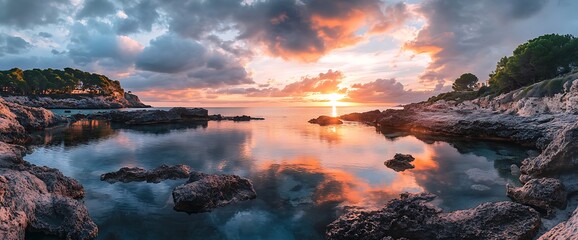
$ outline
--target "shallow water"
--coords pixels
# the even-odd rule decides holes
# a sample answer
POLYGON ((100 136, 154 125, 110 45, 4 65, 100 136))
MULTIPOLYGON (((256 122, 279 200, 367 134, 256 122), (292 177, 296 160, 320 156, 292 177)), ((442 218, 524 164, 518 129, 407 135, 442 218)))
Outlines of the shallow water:
MULTIPOLYGON (((37 147, 25 159, 35 164, 58 168, 66 175, 79 180, 86 189, 85 204, 99 228, 99 239, 323 239, 325 227, 341 213, 342 206, 378 207, 400 193, 428 191, 439 195, 436 204, 447 210, 470 208, 483 202, 508 200, 504 193, 506 182, 519 183, 509 172, 510 164, 519 162, 526 157, 527 148, 501 143, 428 139, 419 139, 413 136, 403 136, 392 139, 363 124, 348 122, 339 126, 320 126, 307 123, 308 119, 324 114, 331 115, 331 107, 308 107, 304 108, 209 108, 210 114, 237 115, 244 114, 267 119, 263 121, 239 122, 223 121, 181 125, 143 126, 126 128, 97 121, 81 121, 67 128, 54 129, 42 134, 46 145, 37 147), (173 188, 181 184, 186 180, 170 180, 159 183, 110 183, 99 181, 99 175, 127 166, 136 166, 151 169, 161 165, 186 164, 201 172, 235 174, 252 180, 258 196, 255 200, 242 202, 217 209, 212 212, 191 215, 173 210, 171 194, 173 188), (405 153, 414 155, 416 168, 398 174, 382 164, 396 153, 405 153)), ((349 108, 337 109, 342 113, 373 110, 373 108, 349 108)), ((53 110, 58 113, 64 110, 53 110)))

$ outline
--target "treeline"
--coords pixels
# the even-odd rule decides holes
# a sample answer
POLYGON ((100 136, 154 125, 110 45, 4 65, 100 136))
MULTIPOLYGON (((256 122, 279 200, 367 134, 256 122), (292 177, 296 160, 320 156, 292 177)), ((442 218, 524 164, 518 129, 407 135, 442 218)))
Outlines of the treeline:
POLYGON ((480 84, 477 77, 470 73, 464 73, 454 81, 452 88, 454 91, 438 95, 430 98, 427 102, 434 102, 440 100, 451 100, 458 101, 471 100, 483 96, 505 93, 524 87, 526 92, 533 91, 534 94, 539 96, 546 95, 550 96, 563 90, 563 82, 568 81, 567 77, 560 77, 578 71, 578 38, 572 35, 547 34, 530 40, 518 46, 513 52, 512 56, 505 56, 498 62, 494 71, 489 76, 488 84, 480 84), (528 86, 548 79, 552 79, 545 84, 541 84, 532 90, 528 86))
POLYGON ((54 69, 43 69, 22 70, 18 68, 14 68, 6 71, 0 71, 0 92, 4 95, 42 95, 65 94, 87 94, 110 95, 123 95, 124 91, 121 86, 119 81, 109 79, 108 77, 71 68, 64 68, 64 70, 54 69))

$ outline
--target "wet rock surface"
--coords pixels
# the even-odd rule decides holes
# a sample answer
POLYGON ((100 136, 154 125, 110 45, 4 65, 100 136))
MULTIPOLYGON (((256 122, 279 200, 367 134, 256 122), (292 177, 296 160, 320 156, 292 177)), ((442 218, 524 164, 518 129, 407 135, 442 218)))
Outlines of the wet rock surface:
POLYGON ((393 159, 388 160, 384 162, 384 165, 392 169, 397 172, 404 171, 408 169, 412 169, 416 167, 410 163, 416 159, 411 155, 409 154, 404 154, 396 153, 393 159))
POLYGON ((507 189, 507 194, 513 201, 534 207, 547 215, 545 216, 550 216, 555 207, 562 209, 566 207, 567 201, 567 193, 564 186, 560 180, 551 178, 541 178, 539 179, 532 179, 519 188, 509 187, 507 189))
POLYGON ((171 179, 176 179, 189 178, 191 171, 191 167, 184 165, 176 165, 172 166, 162 165, 161 166, 152 170, 146 170, 142 168, 136 167, 124 167, 117 171, 108 173, 102 174, 100 178, 102 181, 106 181, 110 183, 121 182, 127 183, 137 181, 145 181, 153 183, 158 183, 164 180, 171 179))
POLYGON ((256 118, 244 115, 240 116, 232 116, 210 115, 208 114, 208 110, 201 108, 191 108, 175 107, 167 111, 163 110, 150 110, 128 111, 117 111, 101 112, 87 115, 77 114, 70 117, 75 120, 79 120, 84 118, 91 119, 106 120, 117 123, 121 123, 127 125, 148 125, 174 123, 192 123, 204 121, 222 121, 226 120, 233 121, 240 121, 263 120, 265 118, 256 118))
POLYGON ((314 124, 318 124, 322 126, 333 125, 343 124, 343 123, 340 119, 336 117, 332 117, 323 115, 324 116, 318 116, 320 117, 313 119, 311 119, 307 122, 314 124))
POLYGON ((174 208, 177 211, 192 213, 208 212, 215 208, 224 206, 233 203, 257 198, 252 184, 249 180, 235 175, 215 175, 193 172, 186 184, 181 185, 175 188, 172 193, 175 205, 174 208))
POLYGON ((578 208, 572 214, 569 219, 555 226, 547 232, 540 236, 538 240, 546 240, 569 239, 576 239, 578 235, 578 208))
POLYGON ((511 202, 495 202, 482 204, 472 209, 444 213, 438 208, 429 203, 436 197, 431 194, 423 193, 421 194, 402 194, 400 198, 392 200, 382 209, 373 211, 359 210, 353 210, 341 216, 327 227, 326 234, 327 239, 436 239, 532 239, 537 232, 541 223, 538 213, 530 207, 511 202))

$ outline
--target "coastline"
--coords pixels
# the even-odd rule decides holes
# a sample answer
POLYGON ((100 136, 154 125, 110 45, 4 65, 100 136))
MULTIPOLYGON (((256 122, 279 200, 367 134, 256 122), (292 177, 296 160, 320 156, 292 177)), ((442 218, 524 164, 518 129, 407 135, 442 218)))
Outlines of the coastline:
MULTIPOLYGON (((548 96, 524 96, 524 88, 494 97, 484 97, 467 101, 445 101, 425 102, 406 105, 402 110, 373 111, 362 113, 345 114, 340 117, 342 120, 364 122, 375 126, 377 130, 385 134, 398 134, 465 138, 485 140, 499 140, 536 147, 540 152, 535 156, 528 157, 521 163, 519 180, 526 185, 518 188, 507 187, 508 196, 515 202, 529 206, 540 212, 543 220, 550 227, 563 220, 552 229, 542 227, 540 239, 567 238, 578 228, 578 210, 566 209, 567 202, 575 202, 574 194, 578 191, 577 175, 574 170, 578 169, 575 159, 578 151, 578 94, 578 81, 574 80, 564 84, 562 92, 548 96), (561 215, 573 212, 569 219, 561 215)), ((338 227, 327 231, 328 236, 345 237, 343 229, 353 230, 358 223, 344 224, 344 218, 333 223, 338 227)), ((365 213, 371 215, 358 221, 364 224, 372 218, 371 213, 365 213)), ((573 203, 568 207, 577 207, 573 203)), ((376 224, 386 224, 384 221, 376 224)))

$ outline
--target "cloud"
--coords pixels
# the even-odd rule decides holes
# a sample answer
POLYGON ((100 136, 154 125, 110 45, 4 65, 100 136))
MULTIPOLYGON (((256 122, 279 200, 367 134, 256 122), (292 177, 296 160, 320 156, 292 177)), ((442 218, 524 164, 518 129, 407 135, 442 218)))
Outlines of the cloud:
POLYGON ((169 35, 164 35, 151 41, 150 46, 145 48, 143 52, 137 58, 136 64, 139 69, 156 72, 169 73, 175 73, 182 72, 189 69, 201 67, 205 64, 207 56, 207 50, 198 42, 169 35))
POLYGON ((30 43, 20 37, 12 36, 0 33, 0 56, 3 56, 7 54, 19 54, 24 52, 31 48, 32 46, 30 43))
POLYGON ((76 18, 81 19, 89 17, 105 17, 108 15, 115 13, 115 8, 114 4, 107 0, 86 0, 82 9, 77 13, 76 18))
POLYGON ((426 100, 430 97, 440 93, 450 91, 449 87, 442 88, 440 85, 436 90, 428 91, 422 91, 406 90, 402 84, 395 79, 378 79, 372 82, 355 84, 350 87, 347 92, 347 98, 343 101, 348 101, 364 103, 406 103, 417 102, 426 100))
POLYGON ((361 0, 357 1, 343 0, 311 0, 307 1, 279 0, 253 1, 249 3, 238 0, 222 0, 218 1, 201 1, 173 2, 163 5, 164 10, 171 13, 169 24, 170 30, 181 35, 195 39, 201 39, 215 32, 224 32, 232 30, 238 32, 237 40, 246 40, 259 47, 270 55, 289 60, 295 60, 309 62, 315 61, 330 51, 355 44, 364 39, 368 32, 384 32, 402 24, 407 17, 405 4, 399 3, 383 9, 383 3, 378 0, 361 0))
MULTIPOLYGON (((423 84, 430 86, 445 82, 456 78, 464 72, 472 72, 482 79, 486 78, 497 62, 503 55, 509 55, 516 46, 530 39, 543 34, 555 32, 564 33, 570 24, 566 20, 576 16, 569 9, 577 7, 575 3, 567 1, 524 0, 506 1, 496 0, 473 2, 454 0, 425 0, 417 10, 427 21, 427 25, 419 31, 415 39, 405 44, 404 48, 418 53, 424 53, 431 56, 432 60, 420 77, 423 84)), ((570 32, 576 33, 576 29, 570 32)))
POLYGON ((339 87, 344 77, 343 73, 339 71, 328 70, 326 73, 320 73, 315 77, 307 76, 301 77, 300 80, 289 84, 281 88, 270 87, 266 88, 238 88, 220 89, 212 93, 217 94, 242 94, 251 97, 288 97, 301 98, 313 94, 326 94, 343 92, 346 90, 339 87))
POLYGON ((65 16, 69 10, 67 7, 71 4, 69 0, 45 0, 41 1, 35 0, 0 0, 0 25, 12 26, 22 28, 33 28, 37 26, 55 23, 63 21, 61 15, 65 16))
POLYGON ((39 31, 38 36, 45 38, 52 38, 53 36, 53 35, 47 32, 40 32, 39 31))
POLYGON ((118 34, 125 34, 136 33, 142 30, 150 32, 154 23, 158 20, 160 16, 157 9, 158 9, 157 3, 150 0, 143 0, 139 2, 124 2, 123 8, 124 6, 123 12, 126 16, 126 18, 119 19, 115 24, 118 34))

